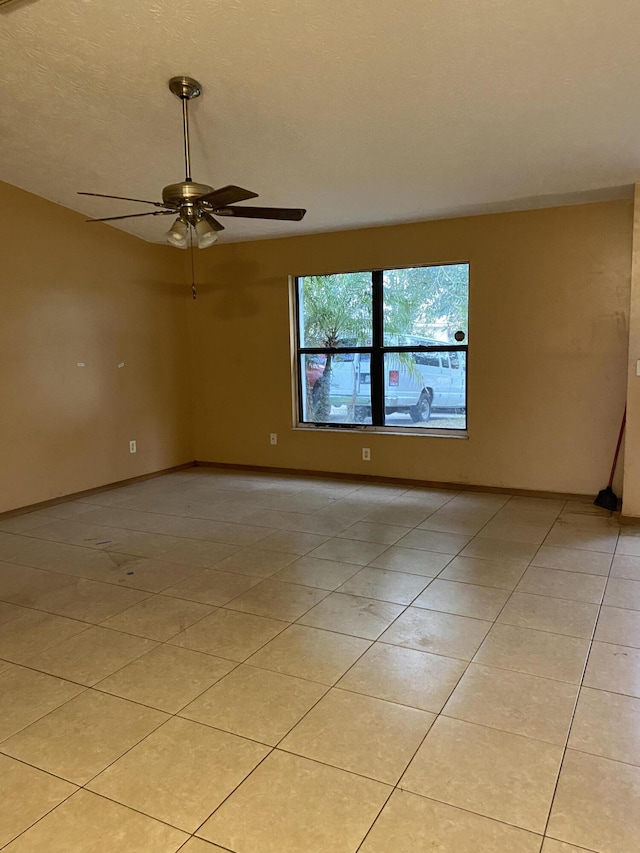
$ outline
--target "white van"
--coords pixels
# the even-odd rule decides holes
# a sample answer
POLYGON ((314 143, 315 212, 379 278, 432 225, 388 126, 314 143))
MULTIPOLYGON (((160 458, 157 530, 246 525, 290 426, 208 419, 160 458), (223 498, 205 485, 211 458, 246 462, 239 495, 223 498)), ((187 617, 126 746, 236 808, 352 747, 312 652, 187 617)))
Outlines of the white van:
MULTIPOLYGON (((411 352, 407 353, 386 353, 385 358, 385 414, 406 413, 414 423, 428 422, 432 411, 465 409, 466 403, 466 373, 465 352, 411 352)), ((337 353, 332 358, 330 401, 332 407, 346 406, 353 411, 354 420, 361 423, 371 419, 370 370, 370 355, 359 353, 337 353)), ((442 346, 440 341, 424 339, 412 339, 407 345, 442 346)))

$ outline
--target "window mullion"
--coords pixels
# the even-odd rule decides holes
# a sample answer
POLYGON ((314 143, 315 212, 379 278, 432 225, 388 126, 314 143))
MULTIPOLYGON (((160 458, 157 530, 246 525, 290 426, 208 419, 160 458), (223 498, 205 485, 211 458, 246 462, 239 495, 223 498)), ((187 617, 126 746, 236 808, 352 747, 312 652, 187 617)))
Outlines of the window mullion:
POLYGON ((385 418, 384 393, 384 355, 382 351, 384 340, 383 317, 383 270, 373 270, 372 275, 372 342, 370 387, 371 391, 372 424, 378 426, 384 425, 385 418))

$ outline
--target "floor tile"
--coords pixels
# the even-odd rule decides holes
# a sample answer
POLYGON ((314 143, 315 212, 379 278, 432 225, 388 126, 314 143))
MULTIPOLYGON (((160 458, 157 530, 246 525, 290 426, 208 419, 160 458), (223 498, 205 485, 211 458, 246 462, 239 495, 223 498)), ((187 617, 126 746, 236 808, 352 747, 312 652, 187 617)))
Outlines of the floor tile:
POLYGON ((616 554, 611 565, 611 577, 617 577, 630 579, 640 581, 640 556, 628 556, 616 554))
POLYGON ((181 716, 235 734, 275 746, 326 692, 326 686, 279 673, 245 665, 240 666, 204 693, 182 710, 181 716))
POLYGON ((94 508, 89 504, 74 500, 65 501, 58 504, 51 505, 40 511, 30 513, 31 516, 38 516, 41 512, 44 517, 63 518, 72 518, 80 516, 94 508))
POLYGON ((376 642, 351 668, 337 684, 340 688, 435 713, 439 713, 466 668, 465 662, 412 649, 376 642))
POLYGON ((124 589, 111 584, 101 583, 79 578, 69 578, 70 582, 62 588, 45 594, 39 599, 38 607, 58 615, 93 623, 98 623, 132 606, 148 597, 149 593, 132 589, 124 589))
POLYGON ((431 713, 367 696, 333 688, 295 727, 280 744, 281 749, 390 784, 396 784, 435 719, 431 713))
POLYGON ((174 717, 109 767, 89 784, 89 789, 136 810, 189 832, 194 832, 200 825, 258 764, 269 752, 268 748, 254 742, 187 720, 174 717))
POLYGON ((567 510, 565 509, 557 519, 559 526, 564 524, 588 530, 600 530, 615 533, 619 533, 620 527, 613 513, 607 516, 594 514, 589 511, 567 510))
POLYGON ((339 538, 343 538, 361 541, 392 545, 394 544, 407 533, 407 527, 381 523, 371 523, 364 521, 359 521, 347 528, 342 532, 337 534, 339 538))
POLYGON ((602 508, 598 507, 589 500, 568 500, 562 509, 567 512, 579 512, 584 514, 589 513, 593 515, 605 517, 610 517, 612 513, 602 508))
POLYGON ((155 595, 103 622, 103 627, 163 642, 213 612, 213 608, 200 603, 173 598, 163 595, 155 595))
POLYGON ((232 600, 227 606, 230 609, 292 622, 299 618, 327 596, 327 591, 297 584, 279 582, 273 579, 267 579, 232 600))
MULTIPOLYGON (((176 539, 174 545, 165 551, 161 552, 162 559, 182 564, 186 563, 205 568, 215 566, 222 561, 237 552, 239 548, 231 544, 223 544, 219 542, 203 541, 184 539, 176 539)), ((144 546, 139 549, 146 556, 154 557, 153 548, 149 549, 153 552, 146 555, 144 546)), ((151 536, 152 541, 155 536, 151 536)))
POLYGON ((362 569, 348 580, 340 587, 339 592, 407 605, 425 588, 429 580, 418 575, 367 567, 362 569))
POLYGON ((462 552, 460 556, 479 558, 499 561, 516 562, 523 566, 531 560, 537 550, 537 545, 515 542, 509 542, 504 540, 475 537, 462 552))
POLYGON ((456 534, 420 529, 416 529, 406 534, 398 543, 402 547, 423 550, 452 555, 456 555, 467 545, 471 537, 467 535, 456 534))
POLYGON ((0 626, 27 611, 26 609, 16 605, 0 601, 0 626))
POLYGON ((74 783, 83 785, 168 718, 164 713, 89 689, 1 744, 0 751, 74 783))
POLYGON ((594 853, 582 847, 579 848, 563 842, 548 838, 547 837, 544 841, 541 853, 594 853))
POLYGON ((429 578, 434 577, 451 561, 452 555, 394 546, 385 551, 369 563, 370 567, 379 568, 419 575, 429 578))
POLYGON ((171 639, 171 644, 240 662, 245 660, 284 629, 288 623, 250 614, 223 609, 220 609, 171 639))
POLYGON ((491 627, 490 622, 413 607, 409 607, 380 638, 383 642, 470 661, 491 627))
POLYGON ((587 640, 502 624, 496 624, 489 633, 485 641, 474 658, 475 662, 575 684, 579 683, 584 667, 589 647, 587 640))
POLYGON ((112 583, 125 587, 158 593, 182 580, 199 572, 201 568, 197 566, 123 554, 110 552, 99 552, 99 558, 94 558, 91 565, 83 567, 81 576, 94 580, 112 583))
POLYGON ((389 525, 394 525, 411 529, 419 525, 426 520, 428 513, 424 508, 412 506, 406 502, 402 502, 402 498, 396 500, 374 510, 364 517, 363 521, 376 524, 389 525))
POLYGON ((625 556, 632 556, 636 557, 640 556, 640 537, 620 535, 615 552, 616 556, 622 555, 625 556))
POLYGON ((198 838, 192 837, 184 847, 180 848, 180 853, 229 853, 228 849, 225 849, 216 845, 198 838))
POLYGON ((260 578, 241 575, 229 572, 218 571, 214 569, 206 569, 164 590, 164 595, 214 606, 222 606, 260 582, 260 578))
POLYGON ((607 576, 611 565, 611 555, 603 553, 570 549, 544 545, 538 551, 532 561, 532 565, 550 569, 578 572, 596 575, 607 576))
POLYGON ((344 518, 326 516, 324 512, 318 512, 313 514, 295 513, 291 513, 296 517, 289 524, 287 529, 297 531, 335 536, 351 524, 351 520, 344 518))
POLYGON ((99 690, 173 714, 177 712, 234 668, 235 664, 231 661, 187 649, 162 644, 95 685, 99 690))
POLYGON ((510 595, 510 591, 439 579, 432 582, 412 604, 417 607, 488 620, 493 620, 497 617, 510 595))
POLYGON ((551 837, 577 845, 606 853, 636 853, 640 834, 640 812, 637 807, 638 797, 640 793, 640 768, 568 749, 564 760, 547 832, 551 837))
POLYGON ((32 529, 42 526, 44 524, 55 522, 57 518, 44 515, 37 515, 34 513, 28 513, 4 518, 0 518, 0 531, 8 533, 21 534, 25 534, 32 529))
POLYGON ((215 567, 217 571, 244 575, 257 578, 264 578, 269 577, 296 560, 297 556, 291 553, 244 548, 216 564, 215 567))
POLYGON ((586 574, 555 570, 538 567, 529 567, 517 587, 518 592, 529 593, 595 604, 600 604, 606 583, 606 578, 586 574))
POLYGON ((88 630, 91 626, 87 623, 69 619, 40 611, 21 608, 19 614, 10 620, 0 624, 0 658, 19 663, 24 663, 35 655, 69 638, 88 630))
POLYGON ((361 565, 366 565, 381 555, 389 547, 383 544, 364 542, 354 540, 333 538, 314 549, 309 556, 317 558, 361 565))
POLYGON ((539 853, 540 837, 524 830, 398 789, 392 795, 360 849, 360 853, 416 853, 431 850, 441 853, 516 853, 539 853))
POLYGON ((607 586, 603 603, 607 605, 631 610, 640 611, 640 581, 614 577, 609 579, 607 586))
POLYGON ((297 625, 292 625, 252 656, 248 661, 251 665, 329 685, 333 685, 367 649, 372 644, 368 641, 348 635, 297 625))
POLYGON ((640 765, 640 699, 609 692, 582 687, 572 726, 568 747, 576 750, 631 764, 640 765))
POLYGON ((600 642, 594 642, 591 651, 584 679, 584 685, 595 688, 623 694, 640 698, 640 649, 600 642))
POLYGON ((154 641, 95 626, 88 630, 30 658, 27 662, 30 667, 88 686, 92 686, 104 678, 157 646, 154 641))
POLYGON ((361 567, 355 564, 340 563, 335 561, 319 559, 305 556, 300 558, 286 567, 277 572, 272 578, 279 581, 300 584, 330 591, 334 590, 359 571, 361 567))
POLYGON ((76 786, 6 756, 0 756, 0 846, 4 846, 77 790, 76 786))
POLYGON ((400 782, 400 788, 535 832, 542 832, 546 824, 564 748, 521 736, 439 716, 400 782))
POLYGON ((419 525, 419 529, 429 530, 471 536, 475 535, 485 526, 492 516, 492 510, 475 512, 450 509, 446 506, 432 515, 419 525))
POLYGON ((259 545, 260 549, 270 550, 302 556, 308 553, 322 544, 329 538, 325 535, 289 530, 280 530, 273 533, 260 541, 259 545))
POLYGON ((49 541, 58 542, 93 548, 101 548, 111 545, 117 545, 118 540, 122 539, 129 532, 115 528, 98 524, 92 524, 79 518, 80 519, 60 519, 45 523, 29 531, 29 536, 49 541))
POLYGON ((541 545, 550 530, 551 523, 521 522, 510 520, 505 520, 496 517, 482 528, 478 534, 479 538, 485 538, 536 545, 541 545))
POLYGON ((550 597, 545 595, 538 595, 515 592, 511 597, 500 614, 497 621, 501 623, 587 639, 592 637, 598 612, 598 605, 550 597))
POLYGON ((563 746, 567 738, 578 691, 577 686, 525 674, 471 663, 443 710, 446 716, 563 746))
POLYGON ((461 582, 494 588, 510 590, 514 590, 525 570, 525 563, 495 561, 497 560, 468 557, 457 557, 446 566, 443 572, 439 575, 439 579, 461 582))
POLYGON ((378 782, 276 750, 256 770, 198 831, 198 835, 231 850, 281 853, 353 853, 358 847, 390 793, 391 788, 378 782))
POLYGON ((338 593, 330 593, 327 597, 299 619, 299 623, 307 626, 320 628, 373 640, 377 639, 382 633, 405 608, 401 605, 338 593))
POLYGON ((617 532, 614 533, 594 530, 586 530, 568 525, 556 524, 551 530, 545 541, 545 545, 600 552, 613 554, 617 540, 617 532))
POLYGON ((40 672, 18 666, 14 666, 0 673, 0 743, 82 692, 83 687, 40 672))
POLYGON ((595 635, 595 639, 602 642, 640 648, 640 612, 631 610, 602 606, 595 635))
POLYGON ((86 791, 79 791, 6 848, 6 853, 74 853, 79 850, 86 853, 138 853, 175 853, 188 838, 186 834, 174 828, 86 791))

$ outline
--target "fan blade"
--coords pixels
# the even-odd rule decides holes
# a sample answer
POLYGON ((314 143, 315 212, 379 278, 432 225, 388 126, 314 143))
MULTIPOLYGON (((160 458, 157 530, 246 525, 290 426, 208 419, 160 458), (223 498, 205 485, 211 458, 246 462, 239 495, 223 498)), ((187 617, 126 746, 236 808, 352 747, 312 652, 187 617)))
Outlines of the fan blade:
POLYGON ((228 185, 201 196, 197 197, 194 201, 198 202, 205 202, 214 208, 258 197, 257 193, 232 185, 228 185))
POLYGON ((210 214, 203 211, 202 214, 203 218, 208 222, 211 227, 218 231, 224 230, 225 227, 219 222, 210 214))
POLYGON ((86 220, 86 222, 101 222, 149 216, 176 215, 176 210, 164 210, 162 211, 157 211, 135 214, 116 216, 86 220))
POLYGON ((306 209, 276 208, 243 206, 241 207, 229 207, 219 208, 215 210, 216 215, 252 218, 258 218, 280 220, 300 221, 306 213, 306 209))
POLYGON ((132 198, 109 195, 97 193, 82 192, 78 191, 77 194, 106 198, 131 201, 141 203, 153 205, 157 207, 162 207, 166 206, 163 203, 151 201, 132 198))

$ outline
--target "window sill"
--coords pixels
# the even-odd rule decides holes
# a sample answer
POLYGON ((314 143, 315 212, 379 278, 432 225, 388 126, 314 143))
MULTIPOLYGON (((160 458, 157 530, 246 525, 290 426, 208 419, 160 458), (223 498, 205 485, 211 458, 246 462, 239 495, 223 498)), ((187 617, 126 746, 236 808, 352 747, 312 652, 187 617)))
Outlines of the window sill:
POLYGON ((322 433, 327 432, 345 434, 354 433, 359 435, 372 433, 402 436, 441 438, 459 440, 469 440, 468 430, 451 430, 399 428, 393 426, 385 427, 358 424, 354 425, 334 426, 303 424, 295 424, 292 429, 299 431, 322 433))

